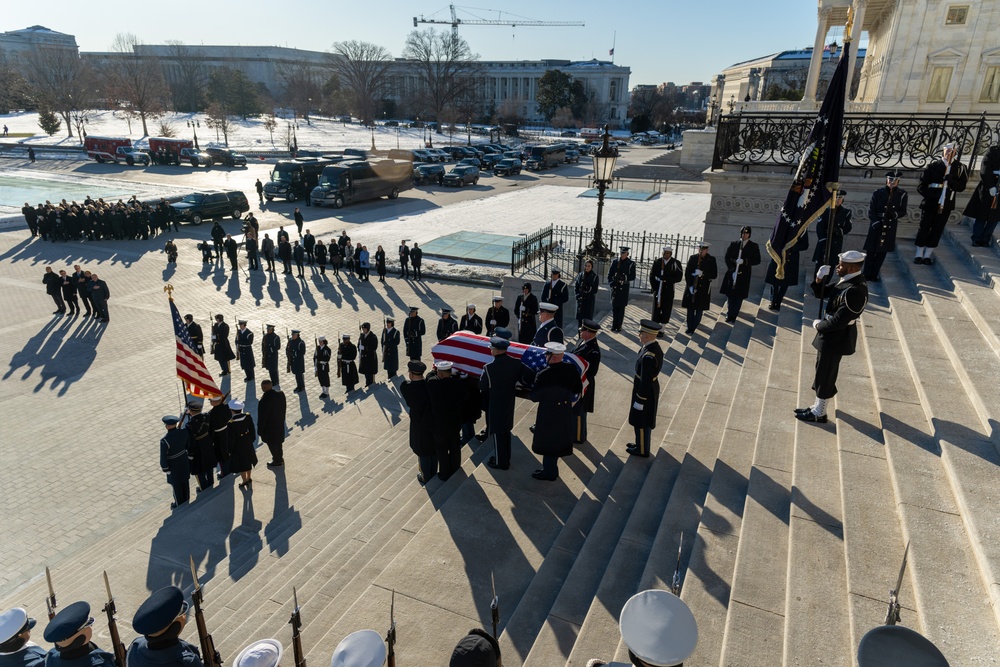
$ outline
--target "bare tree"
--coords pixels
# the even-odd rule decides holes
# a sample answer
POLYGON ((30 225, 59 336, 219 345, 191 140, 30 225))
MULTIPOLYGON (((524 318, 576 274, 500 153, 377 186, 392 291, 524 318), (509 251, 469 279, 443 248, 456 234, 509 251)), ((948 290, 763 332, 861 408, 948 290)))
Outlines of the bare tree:
POLYGON ((204 62, 202 53, 195 47, 187 46, 180 41, 172 40, 165 42, 168 46, 168 54, 163 63, 169 87, 172 95, 174 108, 178 111, 187 112, 196 112, 204 107, 205 97, 210 78, 210 73, 204 62))
POLYGON ((119 33, 112 42, 111 51, 114 55, 103 71, 107 95, 111 99, 115 99, 127 110, 131 110, 142 123, 143 135, 148 137, 147 118, 157 118, 163 113, 168 92, 160 64, 157 59, 140 55, 135 49, 142 44, 135 35, 130 33, 119 33))
POLYGON ((282 89, 281 101, 285 105, 295 110, 304 112, 303 115, 307 120, 310 109, 321 102, 322 90, 321 78, 316 69, 303 62, 295 62, 293 63, 279 63, 276 67, 276 75, 281 83, 282 89))
MULTIPOLYGON (((423 99, 423 105, 440 121, 443 117, 443 111, 464 96, 468 87, 475 85, 475 80, 480 71, 477 54, 472 53, 468 43, 455 32, 428 30, 412 31, 407 38, 402 57, 413 61, 414 72, 421 84, 418 94, 423 99)), ((443 132, 439 123, 438 133, 443 132)))
POLYGON ((334 52, 331 56, 331 66, 338 75, 341 86, 349 91, 353 98, 354 106, 352 111, 366 123, 372 121, 386 89, 392 60, 390 52, 383 47, 375 44, 356 40, 333 43, 334 52))
POLYGON ((269 132, 271 142, 273 148, 274 142, 273 133, 277 126, 277 120, 273 112, 270 115, 266 116, 262 122, 262 126, 269 132))
POLYGON ((235 131, 236 127, 232 120, 231 116, 227 114, 224 106, 218 102, 213 102, 207 109, 207 119, 206 123, 209 128, 217 130, 217 132, 221 132, 225 145, 228 146, 228 136, 235 131))
POLYGON ((24 70, 29 73, 31 86, 40 106, 52 110, 61 116, 67 128, 68 137, 73 138, 73 127, 72 118, 73 112, 92 108, 96 100, 96 78, 92 70, 82 61, 77 53, 71 50, 41 46, 26 53, 24 70))

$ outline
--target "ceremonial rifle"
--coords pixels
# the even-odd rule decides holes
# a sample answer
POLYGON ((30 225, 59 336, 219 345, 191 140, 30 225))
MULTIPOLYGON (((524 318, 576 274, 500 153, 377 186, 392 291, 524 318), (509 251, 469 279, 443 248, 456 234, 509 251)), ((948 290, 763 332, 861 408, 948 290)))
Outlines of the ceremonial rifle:
POLYGON ((677 560, 674 573, 673 573, 671 585, 671 591, 675 596, 679 597, 681 590, 681 555, 683 544, 683 533, 680 534, 677 556, 677 560))
POLYGON ((342 354, 343 338, 342 334, 338 330, 338 349, 337 368, 337 372, 336 377, 341 379, 342 375, 342 354))
POLYGON ((902 585, 908 554, 909 542, 907 542, 904 552, 904 554, 896 585, 894 589, 890 590, 888 607, 884 623, 886 625, 895 625, 900 622, 900 605, 898 599, 899 593, 902 585))
MULTIPOLYGON (((491 611, 492 628, 492 632, 494 639, 498 640, 498 635, 497 628, 499 624, 500 617, 499 604, 499 596, 496 594, 494 574, 491 570, 491 584, 493 595, 490 607, 491 611)), ((498 667, 502 667, 501 659, 498 656, 498 667)))
POLYGON ((387 658, 387 663, 388 667, 395 667, 395 659, 394 646, 396 642, 396 623, 394 619, 394 590, 393 588, 390 609, 390 624, 386 636, 386 640, 388 653, 387 658))
POLYGON ((46 598, 46 606, 49 620, 52 620, 56 613, 57 607, 57 602, 55 593, 49 568, 46 565, 45 572, 49 594, 46 598))
POLYGON ((190 567, 195 587, 192 593, 192 602, 195 609, 195 617, 203 661, 206 667, 221 667, 222 663, 221 657, 215 646, 213 638, 208 632, 205 621, 204 612, 202 607, 203 597, 203 590, 198 578, 196 568, 192 556, 189 556, 190 567))
POLYGON ((116 603, 111 591, 107 573, 104 570, 103 577, 108 597, 108 599, 102 610, 107 614, 109 633, 111 638, 116 667, 126 667, 126 649, 120 638, 116 620, 116 603))
MULTIPOLYGON (((291 362, 291 356, 286 354, 286 373, 292 373, 291 362)), ((288 327, 286 325, 286 346, 291 343, 290 335, 288 327)))
POLYGON ((301 640, 301 627, 302 625, 300 607, 297 600, 297 592, 293 586, 293 593, 294 609, 291 615, 289 622, 292 626, 293 632, 292 636, 294 660, 295 667, 307 667, 301 640))
POLYGON ((210 324, 211 329, 211 340, 210 353, 214 355, 216 344, 216 323, 210 312, 208 320, 210 324))

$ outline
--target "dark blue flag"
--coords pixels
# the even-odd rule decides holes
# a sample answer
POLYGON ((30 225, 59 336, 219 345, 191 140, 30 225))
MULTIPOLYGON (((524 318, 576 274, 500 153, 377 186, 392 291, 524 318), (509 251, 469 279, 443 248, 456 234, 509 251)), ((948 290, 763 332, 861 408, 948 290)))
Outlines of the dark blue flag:
POLYGON ((833 199, 831 189, 838 188, 850 44, 846 44, 805 146, 791 186, 780 210, 766 249, 776 264, 775 277, 783 280, 787 254, 795 245, 811 223, 821 216, 833 199))

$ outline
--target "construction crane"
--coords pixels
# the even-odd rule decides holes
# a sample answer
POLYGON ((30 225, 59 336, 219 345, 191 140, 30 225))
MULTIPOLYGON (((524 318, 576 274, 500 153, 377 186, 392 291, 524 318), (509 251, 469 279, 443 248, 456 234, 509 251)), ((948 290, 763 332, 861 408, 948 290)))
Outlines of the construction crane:
POLYGON ((455 5, 449 5, 451 20, 446 20, 427 18, 423 16, 413 18, 413 24, 415 28, 420 24, 439 24, 450 25, 453 33, 457 34, 458 25, 484 25, 517 27, 521 26, 536 27, 584 27, 585 23, 581 21, 543 21, 517 18, 509 20, 498 19, 498 20, 477 19, 465 20, 457 17, 455 5))

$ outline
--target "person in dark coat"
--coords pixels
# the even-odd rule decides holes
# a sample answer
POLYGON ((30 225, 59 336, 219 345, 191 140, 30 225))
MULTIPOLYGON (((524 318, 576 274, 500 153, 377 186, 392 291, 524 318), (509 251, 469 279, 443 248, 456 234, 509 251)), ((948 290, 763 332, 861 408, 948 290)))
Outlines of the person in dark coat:
MULTIPOLYGON (((304 218, 301 212, 299 207, 295 207, 293 214, 293 218, 297 229, 298 236, 302 238, 302 233, 304 222, 304 218)), ((311 199, 307 197, 307 203, 311 199)))
POLYGON ((293 391, 295 393, 305 391, 304 383, 305 365, 306 347, 305 342, 301 339, 299 330, 291 330, 290 339, 287 341, 285 350, 288 369, 294 376, 296 381, 296 385, 293 391))
POLYGON ((465 386, 463 403, 459 408, 461 412, 460 443, 464 445, 470 442, 476 434, 475 425, 483 415, 483 400, 479 385, 479 377, 460 371, 456 373, 465 386))
POLYGON ((0 613, 0 667, 42 667, 45 663, 46 651, 31 641, 31 630, 36 626, 36 619, 28 617, 25 608, 13 608, 0 613))
POLYGON ((216 260, 221 260, 224 248, 224 241, 226 238, 226 234, 224 229, 217 220, 213 225, 210 234, 213 240, 216 260))
POLYGON ((212 326, 211 345, 211 352, 214 358, 219 362, 221 369, 221 376, 225 376, 230 374, 230 363, 236 356, 229 341, 229 326, 224 322, 224 318, 222 314, 215 315, 215 322, 212 326))
POLYGON ((411 449, 418 458, 418 481, 423 485, 437 474, 438 467, 434 436, 434 420, 428 388, 429 384, 424 378, 427 368, 423 362, 416 360, 407 363, 407 381, 400 384, 400 392, 407 405, 410 420, 409 435, 409 444, 411 449))
POLYGON ((599 287, 599 277, 594 271, 594 265, 592 260, 587 260, 584 265, 584 270, 579 273, 574 282, 574 293, 576 301, 576 317, 578 332, 581 328, 584 320, 593 318, 596 305, 596 298, 599 287))
POLYGON ((250 490, 252 485, 252 470, 258 461, 255 451, 255 446, 257 435, 252 417, 248 414, 243 412, 244 406, 243 402, 233 398, 228 404, 232 415, 227 431, 228 442, 231 455, 230 464, 230 471, 234 473, 240 473, 242 480, 238 487, 250 490))
POLYGON ((466 314, 463 315, 459 324, 459 330, 464 331, 468 331, 477 335, 482 335, 483 329, 483 320, 476 312, 476 308, 475 304, 467 304, 466 314))
POLYGON ((55 303, 57 310, 52 313, 54 315, 64 315, 66 308, 62 294, 61 281, 58 274, 54 272, 51 266, 47 266, 43 275, 43 284, 45 285, 46 293, 52 298, 55 303))
POLYGON ((557 306, 555 313, 555 317, 556 325, 561 329, 563 325, 564 304, 568 303, 569 295, 569 289, 567 284, 561 278, 561 270, 557 268, 553 268, 551 272, 550 281, 546 282, 542 289, 541 302, 551 303, 557 306))
POLYGON ((329 346, 325 336, 319 336, 317 340, 317 345, 314 351, 313 359, 314 365, 314 371, 321 388, 320 400, 329 398, 329 390, 331 385, 330 372, 330 364, 332 360, 333 351, 329 346))
POLYGON ((374 376, 378 370, 378 360, 377 353, 379 345, 379 339, 371 330, 370 323, 366 322, 361 325, 361 334, 358 345, 359 360, 358 363, 358 374, 365 376, 365 388, 370 387, 374 382, 374 376))
POLYGON ((238 271, 238 245, 231 235, 227 235, 224 244, 225 251, 231 265, 231 271, 238 271))
POLYGON ((276 387, 280 385, 278 371, 279 357, 281 350, 281 342, 280 337, 274 331, 275 327, 271 324, 266 324, 266 332, 262 340, 262 365, 268 372, 272 386, 276 387))
POLYGON ((508 328, 510 321, 510 311, 503 306, 503 299, 500 295, 492 298, 492 305, 487 311, 485 319, 486 335, 490 337, 494 335, 497 328, 508 328))
POLYGON ((98 647, 93 641, 93 622, 90 605, 84 601, 78 601, 65 606, 56 613, 45 628, 43 638, 55 646, 46 653, 43 664, 47 667, 115 667, 115 659, 113 654, 98 647))
POLYGON ((436 334, 439 343, 449 336, 457 332, 459 328, 458 323, 452 316, 452 309, 445 307, 441 308, 441 317, 437 325, 436 334))
POLYGON ((447 667, 498 667, 502 664, 500 647, 496 639, 487 632, 479 628, 474 628, 456 644, 447 667))
POLYGON ((86 274, 82 269, 80 265, 74 265, 74 273, 70 275, 74 282, 75 290, 82 303, 85 310, 84 317, 90 316, 92 312, 91 302, 89 293, 87 289, 89 279, 86 274))
POLYGON ((126 656, 126 667, 204 667, 197 647, 178 638, 186 625, 188 614, 188 606, 180 589, 174 586, 168 586, 155 592, 137 608, 132 623, 133 629, 142 636, 136 638, 128 648, 126 656))
POLYGON ((518 342, 525 344, 531 344, 534 338, 537 329, 536 318, 539 308, 539 303, 537 298, 532 292, 532 284, 525 282, 522 287, 522 294, 518 296, 515 302, 514 311, 518 319, 518 342))
POLYGON ((358 348, 351 342, 349 334, 342 334, 342 340, 339 346, 338 351, 337 358, 339 369, 338 375, 348 394, 353 391, 356 385, 359 381, 359 377, 357 361, 358 357, 358 348))
POLYGON ((588 384, 584 396, 574 405, 574 412, 576 416, 575 443, 582 443, 586 441, 588 436, 587 425, 587 414, 594 412, 596 389, 596 376, 599 370, 601 362, 601 351, 597 339, 600 326, 596 321, 589 319, 583 321, 580 331, 580 341, 572 352, 578 357, 589 364, 585 374, 588 384))
POLYGON ((279 240, 278 245, 278 256, 283 264, 283 275, 287 275, 292 273, 291 268, 292 252, 292 248, 290 244, 287 240, 279 240))
POLYGON ((276 254, 274 241, 270 238, 269 234, 265 233, 260 245, 260 250, 267 264, 267 271, 273 273, 275 270, 275 254, 276 254))
POLYGON ((196 353, 203 357, 205 353, 203 331, 200 325, 195 322, 192 314, 185 314, 184 319, 188 335, 194 347, 196 353))
POLYGON ((174 501, 171 505, 171 510, 183 504, 189 501, 190 494, 189 480, 191 473, 190 464, 191 448, 190 435, 188 431, 177 428, 180 419, 174 416, 166 416, 161 419, 166 427, 166 433, 160 442, 160 469, 167 474, 167 480, 173 489, 174 501))
POLYGON ((857 341, 857 320, 865 309, 868 299, 868 288, 861 269, 866 255, 858 251, 848 251, 840 255, 835 274, 840 278, 836 283, 826 280, 830 273, 830 265, 821 266, 811 286, 816 298, 828 298, 824 318, 813 320, 813 328, 817 331, 812 345, 818 351, 812 388, 817 393, 813 406, 795 409, 796 418, 803 421, 819 423, 827 423, 826 402, 837 393, 836 382, 842 357, 854 354, 857 341))
POLYGON ((329 246, 330 265, 334 276, 339 277, 339 272, 343 262, 343 248, 338 244, 332 242, 329 246))
POLYGON ((262 183, 258 177, 255 183, 255 189, 258 195, 260 205, 263 205, 264 201, 264 187, 262 183))
POLYGON ((258 434, 269 450, 271 455, 271 461, 267 463, 267 468, 278 468, 284 466, 283 453, 283 445, 286 435, 286 398, 283 393, 274 389, 270 380, 262 380, 261 385, 262 394, 258 402, 257 421, 258 434))
POLYGON ((317 240, 314 252, 315 254, 315 262, 319 269, 321 275, 325 275, 326 269, 326 263, 328 258, 327 247, 323 242, 321 238, 320 240, 317 240))
POLYGON ((410 251, 408 246, 406 245, 407 240, 403 239, 398 249, 398 253, 400 265, 400 271, 399 278, 409 278, 409 270, 408 268, 410 251))
POLYGON ((850 233, 853 227, 853 215, 851 210, 843 206, 847 192, 839 189, 836 200, 836 206, 833 225, 833 235, 827 256, 826 238, 830 230, 831 208, 827 209, 815 224, 817 241, 813 256, 813 260, 817 270, 820 265, 827 264, 831 258, 837 257, 843 250, 843 244, 845 236, 850 233))
POLYGON ((100 279, 96 273, 92 273, 88 289, 88 294, 95 311, 95 315, 102 323, 108 323, 110 320, 108 301, 110 297, 110 292, 106 281, 100 279))
POLYGON ((315 252, 316 240, 315 236, 311 234, 311 230, 306 229, 305 235, 302 238, 302 246, 307 260, 310 266, 315 265, 315 252))
POLYGON ((212 433, 210 415, 203 413, 203 403, 200 399, 187 402, 187 415, 186 428, 189 434, 191 450, 189 458, 191 462, 192 473, 197 479, 197 494, 214 487, 214 469, 217 464, 212 433))
POLYGON ((422 275, 421 271, 423 250, 419 246, 417 242, 414 242, 413 248, 411 249, 409 258, 412 266, 414 279, 419 281, 422 280, 422 275))
POLYGON ((223 478, 230 473, 230 455, 228 435, 228 426, 232 416, 231 411, 226 404, 223 396, 210 398, 212 407, 209 413, 210 426, 212 431, 213 447, 214 454, 219 466, 218 480, 223 478))
POLYGON ((382 246, 378 245, 374 257, 377 273, 379 277, 378 282, 385 282, 385 277, 387 272, 386 261, 386 254, 382 246))
POLYGON ((656 416, 660 389, 659 384, 659 375, 663 362, 663 352, 656 340, 657 334, 662 330, 662 324, 648 320, 641 320, 639 334, 640 349, 635 369, 628 422, 634 429, 636 441, 626 446, 628 454, 647 458, 650 454, 651 436, 652 430, 656 425, 656 416))
POLYGON ((522 374, 522 363, 507 354, 510 342, 502 338, 494 337, 490 341, 492 360, 484 366, 483 373, 479 379, 479 387, 488 406, 487 435, 494 436, 494 455, 488 459, 487 464, 490 468, 505 470, 509 469, 512 445, 511 434, 514 424, 516 385, 522 374))
POLYGON ((65 270, 59 270, 59 282, 63 300, 67 307, 69 315, 78 315, 80 310, 79 303, 76 292, 76 285, 72 278, 67 274, 65 270))
POLYGON ((630 247, 621 247, 619 257, 610 264, 607 280, 611 290, 613 318, 611 332, 621 332, 625 309, 628 303, 630 286, 636 277, 636 263, 629 258, 630 247))
POLYGON ((726 320, 729 324, 735 322, 743 302, 749 294, 752 267, 760 264, 761 260, 759 246, 750 239, 752 231, 749 226, 743 226, 740 240, 732 242, 728 247, 724 258, 727 268, 722 284, 720 292, 728 297, 728 310, 726 320))
POLYGON ((398 349, 400 342, 400 332, 394 327, 394 318, 386 318, 384 330, 381 335, 381 345, 382 351, 383 367, 389 379, 394 378, 399 368, 399 360, 398 349))
POLYGON ((292 255, 298 272, 296 277, 304 278, 304 271, 305 253, 304 248, 300 245, 299 241, 295 241, 292 251, 292 255))
POLYGON ((964 215, 973 219, 974 223, 972 227, 972 245, 978 247, 988 247, 992 244, 994 231, 1000 219, 1000 144, 994 144, 988 148, 982 159, 980 167, 980 180, 964 211, 964 215))
POLYGON ((254 370, 256 365, 253 347, 254 337, 254 332, 247 327, 247 320, 238 320, 238 328, 234 340, 237 352, 237 357, 245 374, 244 382, 252 382, 255 378, 255 374, 254 370))
POLYGON ((437 361, 434 365, 434 371, 428 378, 428 390, 434 423, 434 443, 438 464, 438 475, 441 480, 446 480, 461 467, 461 453, 460 430, 462 418, 462 411, 455 407, 465 405, 466 393, 466 384, 452 373, 453 362, 445 361, 437 361))
POLYGON ((956 194, 965 190, 968 180, 968 170, 957 158, 957 152, 953 144, 949 143, 944 146, 942 157, 931 162, 923 171, 917 190, 923 199, 920 205, 921 218, 915 242, 915 264, 934 264, 933 251, 938 245, 948 219, 956 204, 956 194))
POLYGON ((690 257, 684 274, 686 286, 681 306, 687 309, 687 325, 686 332, 689 336, 694 333, 702 318, 704 311, 711 307, 711 283, 718 275, 717 263, 714 257, 709 254, 709 242, 702 242, 697 253, 690 257))
POLYGON ((258 242, 256 237, 249 233, 245 237, 244 243, 248 264, 248 270, 263 270, 258 259, 259 252, 258 249, 258 242))
POLYGON ((786 251, 786 260, 784 268, 784 277, 779 279, 776 274, 777 266, 776 262, 772 259, 768 266, 764 282, 771 285, 771 300, 767 309, 774 311, 779 311, 788 288, 799 284, 799 254, 809 248, 809 236, 807 230, 803 230, 798 240, 791 248, 786 251))
POLYGON ((899 187, 902 172, 895 170, 886 173, 886 185, 872 193, 868 213, 869 227, 864 246, 866 254, 863 271, 867 281, 881 282, 880 270, 887 253, 895 250, 897 229, 899 218, 907 216, 908 196, 906 191, 899 187))
POLYGON ((418 308, 414 307, 410 307, 408 316, 404 322, 403 329, 403 337, 405 344, 405 349, 407 357, 412 360, 419 360, 422 355, 422 337, 427 333, 423 319, 418 316, 418 308))
POLYGON ((662 249, 662 256, 653 262, 649 277, 650 286, 653 299, 652 320, 661 324, 667 324, 671 316, 675 297, 675 284, 683 280, 684 270, 680 262, 672 256, 672 249, 665 245, 662 249))
POLYGON ((555 315, 558 309, 557 305, 544 302, 539 303, 539 325, 531 344, 535 346, 541 347, 550 342, 564 342, 564 335, 562 330, 555 321, 555 315))
POLYGON ((543 466, 531 475, 536 479, 550 481, 558 480, 558 458, 573 455, 573 442, 575 430, 575 418, 572 405, 582 393, 582 382, 575 365, 562 362, 567 347, 561 343, 552 342, 545 345, 548 365, 537 374, 529 397, 538 407, 532 442, 532 452, 542 455, 543 466))

